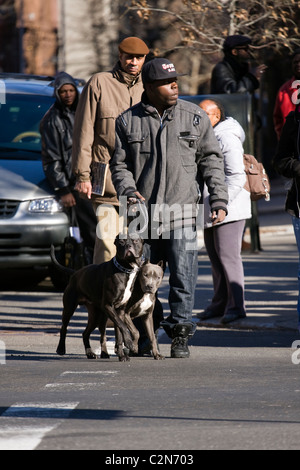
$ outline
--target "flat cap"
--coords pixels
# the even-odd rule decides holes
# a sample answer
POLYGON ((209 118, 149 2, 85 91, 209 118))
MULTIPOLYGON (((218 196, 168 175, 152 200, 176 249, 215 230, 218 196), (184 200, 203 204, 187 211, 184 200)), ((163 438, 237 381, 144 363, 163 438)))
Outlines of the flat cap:
POLYGON ((251 44, 252 40, 248 37, 243 35, 229 35, 225 40, 223 46, 223 50, 230 50, 235 48, 236 47, 242 47, 251 44))
POLYGON ((125 53, 130 54, 145 55, 149 53, 149 50, 147 46, 144 41, 136 37, 126 37, 119 45, 119 51, 125 53))

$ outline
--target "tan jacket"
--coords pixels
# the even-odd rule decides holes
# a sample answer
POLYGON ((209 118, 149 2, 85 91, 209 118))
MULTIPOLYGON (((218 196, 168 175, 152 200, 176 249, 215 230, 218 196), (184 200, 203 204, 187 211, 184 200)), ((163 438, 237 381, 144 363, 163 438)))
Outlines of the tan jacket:
MULTIPOLYGON (((118 63, 112 71, 96 73, 90 79, 85 86, 81 94, 75 117, 73 137, 72 162, 73 171, 76 176, 77 181, 90 181, 93 177, 91 168, 93 162, 100 162, 109 163, 113 153, 115 145, 115 121, 119 114, 140 101, 143 90, 143 86, 141 76, 135 77, 127 74, 121 70, 118 63)), ((105 186, 105 191, 103 196, 98 196, 92 193, 92 201, 102 203, 108 202, 111 204, 118 205, 118 199, 111 178, 110 170, 108 164, 105 186)))

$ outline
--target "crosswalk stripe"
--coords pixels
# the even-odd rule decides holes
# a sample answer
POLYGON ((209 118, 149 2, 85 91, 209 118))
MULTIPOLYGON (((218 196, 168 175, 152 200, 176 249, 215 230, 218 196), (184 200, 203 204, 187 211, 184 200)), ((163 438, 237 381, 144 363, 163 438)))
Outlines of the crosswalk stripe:
POLYGON ((69 375, 109 375, 118 374, 119 372, 120 371, 112 370, 100 370, 96 371, 65 371, 60 374, 60 376, 69 375))
POLYGON ((74 409, 78 406, 79 402, 65 403, 56 403, 42 402, 40 403, 16 403, 3 412, 0 418, 0 450, 32 450, 37 447, 45 435, 54 429, 60 424, 62 420, 67 418, 74 409), (41 423, 41 419, 46 420, 45 424, 41 423), (50 417, 51 423, 46 422, 50 417), (30 418, 30 424, 28 420, 30 418))
POLYGON ((90 388, 97 387, 101 385, 105 385, 105 382, 69 382, 65 383, 59 382, 54 383, 46 384, 45 387, 47 389, 61 389, 65 388, 76 389, 84 390, 88 388, 90 388))

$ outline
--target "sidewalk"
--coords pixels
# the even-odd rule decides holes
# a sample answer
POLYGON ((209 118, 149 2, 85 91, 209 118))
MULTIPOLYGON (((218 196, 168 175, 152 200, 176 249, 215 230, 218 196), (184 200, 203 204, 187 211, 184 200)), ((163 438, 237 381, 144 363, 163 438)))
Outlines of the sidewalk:
MULTIPOLYGON (((297 307, 298 287, 298 251, 296 246, 294 234, 290 216, 284 211, 285 191, 283 184, 280 180, 271 181, 271 200, 267 202, 263 200, 258 202, 260 239, 262 251, 258 253, 242 252, 245 274, 245 294, 247 314, 246 318, 232 323, 226 326, 221 325, 218 318, 206 321, 199 321, 198 326, 209 328, 213 327, 243 329, 281 329, 298 331, 297 307)), ((210 264, 205 249, 201 249, 200 254, 198 286, 196 296, 195 314, 204 310, 212 296, 212 282, 210 270, 210 264)), ((250 241, 249 235, 246 235, 245 241, 250 241)))

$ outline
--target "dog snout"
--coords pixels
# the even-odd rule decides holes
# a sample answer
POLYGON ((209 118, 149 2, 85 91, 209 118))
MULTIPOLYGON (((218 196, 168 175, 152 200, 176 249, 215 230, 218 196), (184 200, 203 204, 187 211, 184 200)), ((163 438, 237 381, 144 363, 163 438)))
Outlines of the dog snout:
POLYGON ((127 256, 131 254, 131 255, 135 255, 135 251, 132 245, 125 245, 125 256, 127 256))
POLYGON ((155 285, 149 285, 149 284, 145 286, 145 289, 147 293, 154 293, 156 289, 155 290, 155 285))

